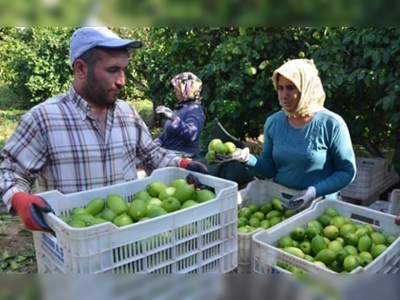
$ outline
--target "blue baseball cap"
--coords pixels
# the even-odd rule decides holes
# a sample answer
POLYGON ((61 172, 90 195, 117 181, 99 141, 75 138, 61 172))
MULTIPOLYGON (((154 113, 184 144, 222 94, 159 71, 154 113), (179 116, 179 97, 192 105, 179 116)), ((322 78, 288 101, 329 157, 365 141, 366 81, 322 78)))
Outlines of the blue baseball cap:
POLYGON ((133 49, 141 48, 142 44, 140 41, 125 39, 120 38, 120 37, 106 27, 82 27, 74 32, 70 40, 69 58, 72 65, 76 59, 89 50, 95 47, 114 48, 127 48, 128 50, 133 49))

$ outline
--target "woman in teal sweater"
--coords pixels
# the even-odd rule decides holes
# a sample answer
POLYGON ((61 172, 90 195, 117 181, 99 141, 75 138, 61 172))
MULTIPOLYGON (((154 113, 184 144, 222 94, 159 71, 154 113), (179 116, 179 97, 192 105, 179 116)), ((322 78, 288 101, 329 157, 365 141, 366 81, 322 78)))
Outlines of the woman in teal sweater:
POLYGON ((316 68, 312 60, 304 59, 294 59, 284 64, 273 73, 272 80, 278 95, 280 106, 283 108, 266 119, 264 130, 264 143, 260 158, 250 154, 246 148, 235 155, 235 159, 246 163, 249 168, 267 178, 273 178, 274 182, 293 189, 301 190, 303 191, 292 199, 291 204, 297 203, 301 207, 308 206, 316 197, 337 198, 339 191, 346 186, 354 179, 356 170, 355 157, 348 128, 342 117, 324 107, 325 93, 316 68))

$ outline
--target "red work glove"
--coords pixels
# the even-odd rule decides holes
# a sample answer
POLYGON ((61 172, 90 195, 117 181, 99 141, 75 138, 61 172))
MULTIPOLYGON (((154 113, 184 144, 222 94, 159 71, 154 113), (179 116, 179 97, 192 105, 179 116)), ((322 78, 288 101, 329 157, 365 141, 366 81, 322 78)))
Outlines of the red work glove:
POLYGON ((193 161, 193 160, 188 158, 184 158, 180 160, 179 167, 183 168, 187 170, 201 173, 205 174, 209 174, 207 166, 197 161, 193 161))
POLYGON ((38 196, 21 192, 18 192, 13 195, 11 202, 12 208, 20 217, 24 224, 27 229, 34 231, 44 231, 48 232, 52 230, 50 228, 46 223, 42 214, 42 212, 48 213, 53 211, 50 206, 45 200, 38 196))

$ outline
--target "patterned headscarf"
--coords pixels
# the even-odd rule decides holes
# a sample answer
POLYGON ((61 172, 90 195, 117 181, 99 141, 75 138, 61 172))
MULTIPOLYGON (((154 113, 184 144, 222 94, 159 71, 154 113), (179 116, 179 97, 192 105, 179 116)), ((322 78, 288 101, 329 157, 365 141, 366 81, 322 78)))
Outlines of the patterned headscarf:
POLYGON ((202 82, 196 75, 190 72, 184 72, 177 75, 171 80, 171 84, 182 92, 183 97, 183 101, 187 100, 188 99, 193 99, 201 102, 201 98, 202 82))
POLYGON ((322 83, 318 74, 318 71, 313 61, 308 59, 294 59, 287 62, 273 72, 272 80, 275 90, 277 90, 278 80, 278 73, 294 83, 297 88, 302 94, 295 112, 289 112, 285 111, 286 115, 289 116, 313 114, 324 109, 325 94, 322 83))

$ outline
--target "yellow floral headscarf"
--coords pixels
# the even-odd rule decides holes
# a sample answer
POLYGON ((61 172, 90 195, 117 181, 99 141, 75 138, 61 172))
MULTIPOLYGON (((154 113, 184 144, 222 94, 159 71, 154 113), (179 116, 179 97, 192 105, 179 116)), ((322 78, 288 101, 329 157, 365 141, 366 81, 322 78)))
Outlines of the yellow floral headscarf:
POLYGON ((325 94, 322 83, 318 74, 318 71, 313 61, 308 59, 294 59, 287 62, 273 72, 272 80, 275 90, 277 90, 278 73, 294 83, 297 88, 302 94, 295 112, 285 112, 287 116, 306 115, 315 113, 324 109, 325 94))
POLYGON ((183 98, 183 100, 192 99, 194 99, 200 101, 201 99, 200 92, 201 94, 202 86, 202 81, 194 74, 190 72, 184 72, 177 75, 171 80, 171 84, 182 92, 183 98))

